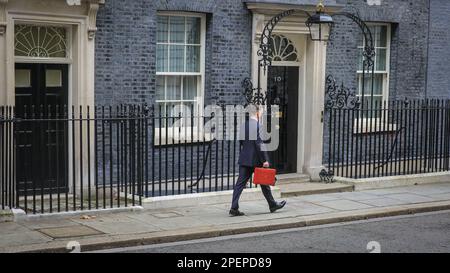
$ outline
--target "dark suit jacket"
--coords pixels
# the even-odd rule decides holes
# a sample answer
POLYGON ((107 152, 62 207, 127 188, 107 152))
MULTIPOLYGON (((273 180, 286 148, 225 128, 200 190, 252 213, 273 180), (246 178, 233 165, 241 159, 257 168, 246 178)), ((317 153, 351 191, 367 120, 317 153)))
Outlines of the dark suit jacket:
POLYGON ((262 149, 264 144, 260 136, 260 129, 259 122, 254 119, 250 118, 241 125, 240 132, 240 139, 241 151, 239 157, 238 163, 240 166, 253 167, 261 167, 265 161, 269 162, 269 157, 267 152, 262 149))

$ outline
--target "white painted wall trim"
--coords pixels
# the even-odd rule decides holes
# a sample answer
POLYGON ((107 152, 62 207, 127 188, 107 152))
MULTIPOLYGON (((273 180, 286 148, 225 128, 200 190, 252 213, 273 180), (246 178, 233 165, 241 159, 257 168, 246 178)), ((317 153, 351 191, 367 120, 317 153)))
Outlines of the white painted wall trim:
MULTIPOLYGON (((280 33, 295 41, 295 45, 300 56, 299 71, 299 89, 298 114, 297 173, 304 173, 310 175, 313 180, 319 179, 319 172, 323 167, 322 163, 323 145, 323 125, 321 117, 324 106, 325 78, 326 60, 326 44, 321 42, 314 42, 309 39, 309 31, 305 25, 306 17, 301 14, 286 18, 276 26, 273 33, 280 33)), ((264 11, 267 13, 258 13, 256 9, 253 10, 252 33, 252 80, 256 88, 258 76, 258 62, 259 58, 258 54, 260 37, 266 22, 280 10, 264 11)), ((261 71, 261 86, 263 91, 267 90, 267 76, 261 71)))
POLYGON ((80 6, 69 6, 65 0, 43 0, 30 2, 26 0, 18 0, 12 1, 4 0, 0 0, 0 72, 0 105, 15 105, 15 100, 14 67, 16 62, 62 63, 69 64, 69 104, 79 105, 94 104, 95 68, 95 42, 96 22, 97 14, 100 4, 104 4, 105 0, 91 0, 83 1, 80 6), (70 58, 50 59, 46 60, 42 59, 33 59, 14 56, 14 25, 18 23, 25 23, 41 25, 54 25, 66 27, 68 29, 70 58))
MULTIPOLYGON (((95 105, 95 40, 97 12, 101 4, 106 2, 102 0, 88 0, 82 1, 80 6, 69 6, 65 0, 41 0, 37 1, 23 0, 0 0, 0 105, 15 105, 15 62, 61 63, 69 65, 69 79, 68 104, 76 106, 83 105, 95 105), (62 26, 68 29, 68 49, 70 53, 69 58, 53 59, 45 59, 16 58, 14 50, 15 38, 14 25, 18 23, 24 23, 42 25, 62 26)), ((69 155, 69 166, 73 166, 71 160, 75 157, 76 161, 80 163, 80 148, 77 143, 75 156, 69 155)), ((74 171, 78 176, 81 167, 76 162, 75 169, 69 169, 69 178, 74 171)), ((85 152, 81 161, 87 162, 87 156, 85 152)), ((83 181, 88 181, 87 177, 83 177, 83 181)), ((83 143, 88 143, 87 136, 83 143)), ((70 146, 72 138, 68 140, 70 146)), ((84 164, 83 168, 89 167, 84 164)), ((93 134, 89 138, 93 139, 93 134)), ((79 176, 76 181, 80 181, 79 176)))

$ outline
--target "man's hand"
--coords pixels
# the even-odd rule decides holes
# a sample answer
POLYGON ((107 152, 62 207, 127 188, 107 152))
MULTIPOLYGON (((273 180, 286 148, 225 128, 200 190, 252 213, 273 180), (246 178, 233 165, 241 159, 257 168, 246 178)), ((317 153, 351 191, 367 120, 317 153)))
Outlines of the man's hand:
POLYGON ((265 168, 269 168, 270 166, 269 161, 268 163, 267 161, 263 163, 263 167, 265 168))

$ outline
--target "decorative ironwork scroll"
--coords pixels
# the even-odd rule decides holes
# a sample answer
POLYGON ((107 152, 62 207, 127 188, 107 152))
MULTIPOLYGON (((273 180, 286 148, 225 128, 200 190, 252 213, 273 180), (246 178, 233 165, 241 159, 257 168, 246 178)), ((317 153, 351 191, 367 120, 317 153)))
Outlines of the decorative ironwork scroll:
POLYGON ((249 104, 264 105, 267 101, 267 97, 264 93, 258 92, 258 88, 254 88, 252 82, 250 78, 245 78, 242 83, 242 87, 244 88, 244 96, 246 100, 247 104, 249 104))
POLYGON ((357 97, 355 92, 351 92, 349 88, 345 87, 343 83, 339 86, 336 83, 336 81, 332 75, 328 75, 326 79, 325 103, 325 109, 331 109, 335 108, 340 109, 355 109, 359 108, 360 104, 359 98, 357 97))

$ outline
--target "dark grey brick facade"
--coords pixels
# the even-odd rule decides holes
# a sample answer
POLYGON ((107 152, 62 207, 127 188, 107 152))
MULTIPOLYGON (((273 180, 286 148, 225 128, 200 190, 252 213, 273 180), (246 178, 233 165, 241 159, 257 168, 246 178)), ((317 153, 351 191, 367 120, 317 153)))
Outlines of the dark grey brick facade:
POLYGON ((194 1, 190 0, 169 0, 165 1, 143 0, 128 1, 116 0, 109 0, 100 10, 98 16, 98 26, 96 54, 96 104, 106 104, 151 102, 155 92, 155 69, 156 61, 155 57, 156 11, 185 11, 203 13, 207 14, 205 85, 205 98, 207 102, 218 103, 240 103, 242 99, 240 86, 242 79, 250 75, 251 39, 251 15, 242 2, 235 0, 225 0, 221 1, 207 0, 194 1))
MULTIPOLYGON (((155 93, 155 79, 156 51, 155 40, 157 11, 187 11, 207 14, 205 92, 205 103, 234 104, 243 102, 241 83, 242 79, 249 76, 251 71, 251 39, 252 17, 243 0, 108 0, 99 12, 97 21, 98 31, 96 37, 96 90, 95 96, 97 104, 138 103, 145 102, 152 103, 155 93)), ((390 64, 389 95, 390 99, 450 98, 450 34, 448 28, 450 9, 450 0, 379 0, 381 5, 368 5, 367 0, 328 0, 325 4, 338 4, 343 6, 345 11, 356 12, 366 21, 390 23, 392 27, 390 64)), ((326 74, 333 74, 338 82, 342 82, 352 90, 356 92, 357 46, 359 28, 349 20, 343 17, 337 17, 333 43, 328 46, 326 74)), ((260 2, 299 4, 312 4, 317 2, 312 0, 260 0, 260 2)), ((325 124, 324 159, 327 159, 327 124, 325 124)))
POLYGON ((431 3, 430 13, 429 48, 428 60, 427 97, 434 98, 450 98, 450 32, 448 28, 450 21, 450 1, 444 0, 432 0, 431 3))
MULTIPOLYGON (((244 1, 238 0, 215 1, 211 0, 160 0, 156 1, 146 0, 126 1, 110 0, 99 10, 96 55, 96 101, 100 104, 115 104, 121 102, 133 103, 152 100, 155 92, 155 53, 156 11, 189 11, 207 14, 206 77, 205 93, 207 102, 237 103, 242 102, 240 82, 250 74, 251 44, 251 13, 246 9, 244 1)), ((390 98, 423 98, 427 95, 434 97, 450 96, 448 90, 450 86, 449 77, 445 75, 449 67, 450 53, 447 46, 450 41, 450 36, 447 27, 450 2, 445 0, 380 0, 381 5, 369 6, 366 0, 335 0, 327 2, 341 4, 346 11, 357 12, 365 20, 371 22, 386 22, 392 24, 390 87, 390 98)), ((356 49, 359 28, 348 19, 341 17, 337 21, 333 42, 329 46, 327 58, 327 74, 331 74, 355 91, 356 85, 356 49)), ((312 3, 315 1, 289 0, 259 1, 262 2, 299 3, 312 3)))
MULTIPOLYGON (((428 0, 382 0, 380 6, 369 6, 366 1, 356 0, 338 0, 337 2, 345 6, 344 11, 357 12, 362 19, 369 22, 383 22, 392 24, 391 42, 390 81, 390 99, 399 99, 404 97, 413 98, 423 98, 425 94, 426 84, 427 49, 428 29, 428 0)), ((333 74, 338 81, 343 83, 352 90, 356 90, 357 84, 356 72, 358 52, 354 49, 357 47, 359 28, 347 18, 339 17, 336 21, 336 25, 333 42, 328 49, 327 60, 327 74, 333 74)))
MULTIPOLYGON (((407 99, 418 99, 425 98, 427 74, 428 34, 429 0, 380 0, 381 5, 368 5, 367 1, 355 0, 340 0, 336 2, 344 6, 343 11, 357 13, 365 22, 384 23, 391 23, 391 37, 389 83, 389 100, 409 98, 407 99)), ((327 53, 327 75, 333 75, 338 83, 342 83, 352 91, 357 92, 357 77, 356 70, 358 66, 358 54, 356 50, 360 31, 359 27, 349 19, 342 17, 336 17, 336 25, 333 35, 333 40, 329 45, 327 53)), ((324 162, 328 159, 329 120, 325 119, 324 128, 324 162)))

